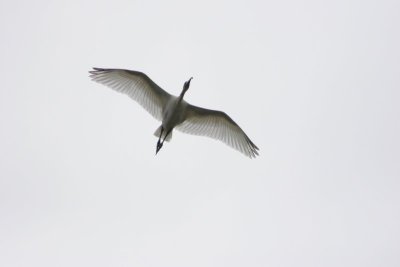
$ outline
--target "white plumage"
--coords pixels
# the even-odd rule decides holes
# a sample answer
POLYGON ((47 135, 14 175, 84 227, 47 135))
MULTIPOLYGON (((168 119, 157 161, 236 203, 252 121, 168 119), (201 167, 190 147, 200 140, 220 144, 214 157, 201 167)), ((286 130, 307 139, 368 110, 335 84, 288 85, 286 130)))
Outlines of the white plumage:
POLYGON ((120 69, 109 69, 95 68, 90 72, 92 80, 107 86, 119 92, 127 95, 137 102, 155 118, 163 123, 154 133, 158 138, 156 153, 161 149, 163 142, 171 139, 173 129, 195 135, 207 136, 221 141, 251 158, 258 156, 258 148, 247 136, 244 132, 226 113, 219 111, 206 109, 192 105, 183 100, 184 95, 188 89, 192 78, 185 82, 182 92, 178 97, 169 94, 149 78, 146 74, 136 71, 120 69))

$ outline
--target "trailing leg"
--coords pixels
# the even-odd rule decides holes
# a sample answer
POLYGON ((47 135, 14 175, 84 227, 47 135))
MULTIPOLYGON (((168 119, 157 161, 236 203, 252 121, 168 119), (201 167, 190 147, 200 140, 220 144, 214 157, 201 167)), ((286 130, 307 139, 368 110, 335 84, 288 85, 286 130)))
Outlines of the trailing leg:
POLYGON ((163 144, 163 142, 161 142, 162 132, 163 134, 164 129, 161 125, 160 128, 161 126, 159 138, 157 143, 156 150, 156 154, 158 153, 161 148, 163 144))

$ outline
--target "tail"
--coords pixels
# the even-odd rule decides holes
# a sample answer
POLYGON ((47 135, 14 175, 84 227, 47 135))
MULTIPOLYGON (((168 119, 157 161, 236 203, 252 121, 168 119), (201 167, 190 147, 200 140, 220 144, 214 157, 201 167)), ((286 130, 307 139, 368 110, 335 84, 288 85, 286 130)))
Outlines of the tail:
MULTIPOLYGON (((161 131, 161 129, 162 125, 158 127, 154 133, 154 137, 155 135, 158 139, 159 138, 161 131)), ((171 141, 173 131, 170 132, 170 133, 165 140, 165 141, 170 142, 170 139, 171 141)), ((166 132, 164 129, 162 139, 164 139, 166 132)))

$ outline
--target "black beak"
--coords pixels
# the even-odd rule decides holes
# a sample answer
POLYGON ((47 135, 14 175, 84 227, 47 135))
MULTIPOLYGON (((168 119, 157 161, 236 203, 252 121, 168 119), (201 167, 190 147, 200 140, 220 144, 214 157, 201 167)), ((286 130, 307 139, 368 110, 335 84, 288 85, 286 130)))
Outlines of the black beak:
POLYGON ((192 77, 187 81, 185 82, 184 86, 184 90, 185 92, 189 89, 191 80, 194 78, 192 77))
POLYGON ((188 88, 189 88, 191 80, 194 78, 192 76, 186 83, 188 88))

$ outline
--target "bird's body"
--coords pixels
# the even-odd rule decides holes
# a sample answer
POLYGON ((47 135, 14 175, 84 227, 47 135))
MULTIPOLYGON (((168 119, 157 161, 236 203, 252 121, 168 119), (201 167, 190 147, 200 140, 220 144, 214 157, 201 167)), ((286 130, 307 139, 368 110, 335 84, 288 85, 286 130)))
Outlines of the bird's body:
POLYGON ((174 96, 171 97, 166 104, 165 108, 163 108, 162 123, 159 128, 155 131, 154 135, 159 137, 161 133, 161 139, 164 139, 169 142, 172 137, 172 130, 178 125, 182 123, 185 119, 187 104, 184 100, 174 96), (163 129, 162 134, 161 129, 163 129), (169 133, 167 137, 168 131, 169 133))
POLYGON ((163 113, 162 125, 166 131, 172 130, 176 125, 178 125, 184 121, 187 107, 187 102, 182 99, 180 99, 177 97, 172 96, 170 100, 168 101, 163 113))
POLYGON ((251 158, 258 156, 258 149, 239 126, 227 115, 223 112, 219 111, 206 109, 194 106, 186 102, 183 98, 190 85, 191 78, 186 82, 180 95, 176 96, 171 95, 162 89, 145 74, 141 72, 121 69, 110 69, 94 68, 90 76, 95 81, 110 87, 117 91, 128 95, 140 104, 152 115, 162 123, 154 133, 159 139, 157 143, 156 154, 160 150, 163 145, 164 141, 169 141, 172 136, 172 131, 176 129, 190 134, 207 136, 221 141, 243 153, 251 158))

